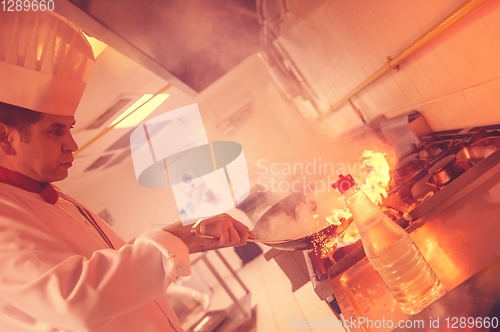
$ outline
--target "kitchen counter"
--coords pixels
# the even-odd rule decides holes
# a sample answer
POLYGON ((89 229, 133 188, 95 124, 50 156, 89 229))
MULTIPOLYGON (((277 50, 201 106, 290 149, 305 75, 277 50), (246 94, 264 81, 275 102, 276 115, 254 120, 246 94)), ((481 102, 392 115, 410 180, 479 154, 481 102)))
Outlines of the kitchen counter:
MULTIPOLYGON (((407 229, 415 243, 448 291, 447 295, 415 316, 409 316, 403 313, 378 274, 365 258, 355 265, 341 273, 330 273, 330 282, 340 307, 346 320, 357 320, 361 317, 375 321, 391 320, 394 324, 392 328, 388 326, 373 329, 379 331, 392 331, 400 320, 424 319, 426 328, 421 330, 432 330, 429 326, 429 317, 440 317, 442 328, 433 330, 443 330, 444 319, 449 318, 451 323, 452 316, 461 315, 467 317, 487 317, 491 308, 497 304, 500 297, 498 272, 500 263, 500 150, 474 167, 478 171, 469 173, 473 180, 464 182, 459 178, 446 187, 450 195, 431 208, 407 229)), ((350 331, 363 331, 356 326, 350 331)), ((365 327, 366 331, 373 330, 365 327)))
MULTIPOLYGON (((449 329, 475 331, 490 331, 486 328, 482 327, 481 322, 491 321, 494 316, 498 319, 493 322, 500 331, 500 259, 497 260, 481 270, 455 288, 440 299, 428 307, 418 314, 411 317, 410 321, 414 322, 416 321, 423 322, 423 326, 418 328, 413 327, 411 331, 443 331, 449 329), (469 322, 463 320, 469 318, 469 322)), ((407 328, 398 328, 394 331, 405 331, 410 330, 407 328)))

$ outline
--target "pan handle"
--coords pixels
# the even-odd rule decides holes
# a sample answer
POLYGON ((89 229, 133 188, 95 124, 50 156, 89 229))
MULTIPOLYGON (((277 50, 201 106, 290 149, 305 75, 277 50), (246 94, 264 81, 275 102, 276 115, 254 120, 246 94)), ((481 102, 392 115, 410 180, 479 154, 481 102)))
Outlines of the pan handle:
MULTIPOLYGON (((255 238, 254 239, 250 238, 246 241, 249 242, 254 242, 275 244, 283 243, 292 241, 294 240, 259 240, 255 238)), ((210 239, 218 239, 217 237, 210 235, 200 234, 196 233, 197 236, 201 238, 210 239)))
MULTIPOLYGON (((271 244, 269 245, 287 243, 295 240, 258 240, 253 234, 249 233, 249 237, 246 242, 257 242, 265 244, 271 244)), ((191 231, 192 233, 201 238, 210 239, 217 239, 219 238, 211 235, 201 234, 197 231, 197 227, 201 222, 204 218, 201 218, 192 226, 191 231)))

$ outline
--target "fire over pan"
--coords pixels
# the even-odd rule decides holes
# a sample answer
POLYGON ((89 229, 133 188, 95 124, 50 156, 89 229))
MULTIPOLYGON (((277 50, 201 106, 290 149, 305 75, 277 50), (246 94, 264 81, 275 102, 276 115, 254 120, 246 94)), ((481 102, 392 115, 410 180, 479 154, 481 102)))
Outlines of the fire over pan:
MULTIPOLYGON (((319 231, 297 239, 275 240, 256 240, 256 241, 275 248, 283 250, 308 250, 314 248, 314 242, 318 239, 331 238, 335 238, 342 234, 352 222, 352 217, 350 220, 345 222, 340 225, 331 225, 324 228, 319 231)), ((306 204, 305 196, 304 193, 295 193, 288 196, 274 205, 260 217, 254 228, 251 232, 258 239, 270 229, 269 220, 273 217, 284 213, 292 219, 299 223, 302 222, 296 214, 296 207, 300 204, 306 204)), ((314 209, 315 205, 310 208, 314 209)))
MULTIPOLYGON (((252 235, 256 237, 256 239, 248 239, 248 242, 259 242, 271 247, 278 249, 290 251, 299 250, 307 250, 315 248, 315 241, 327 238, 334 239, 341 235, 349 226, 352 222, 352 218, 347 219, 340 225, 330 225, 316 232, 297 239, 274 240, 264 239, 266 240, 259 239, 260 235, 270 231, 270 227, 269 222, 270 218, 284 213, 298 222, 303 220, 296 220, 296 206, 306 203, 304 197, 304 193, 294 193, 283 199, 274 205, 260 217, 254 228, 250 233, 252 235)), ((197 235, 204 238, 216 238, 209 235, 199 234, 197 235)))

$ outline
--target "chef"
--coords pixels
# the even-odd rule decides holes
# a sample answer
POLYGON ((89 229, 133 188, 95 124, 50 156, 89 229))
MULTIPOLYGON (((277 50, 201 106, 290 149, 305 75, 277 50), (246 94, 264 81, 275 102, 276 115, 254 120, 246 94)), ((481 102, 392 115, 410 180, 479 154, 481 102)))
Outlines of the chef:
POLYGON ((90 46, 78 28, 63 18, 47 12, 0 12, 0 331, 120 331, 183 331, 165 296, 166 288, 179 276, 190 275, 189 253, 220 247, 241 245, 247 242, 248 228, 225 214, 204 220, 193 228, 179 223, 143 234, 132 243, 127 243, 122 239, 95 214, 82 204, 57 189, 52 183, 66 178, 73 161, 72 153, 78 148, 71 134, 71 129, 75 123, 74 115, 95 60, 90 46), (203 239, 198 234, 213 235, 216 239, 203 239))

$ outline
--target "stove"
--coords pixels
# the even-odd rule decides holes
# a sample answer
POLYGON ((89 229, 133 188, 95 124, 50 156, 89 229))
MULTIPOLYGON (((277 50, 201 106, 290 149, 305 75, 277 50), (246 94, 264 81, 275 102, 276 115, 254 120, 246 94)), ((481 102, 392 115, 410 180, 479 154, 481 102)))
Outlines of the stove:
MULTIPOLYGON (((480 273, 500 258, 500 191, 500 125, 478 127, 426 133, 407 152, 400 154, 398 165, 394 173, 395 182, 383 204, 383 210, 408 232, 449 293, 425 310, 427 316, 445 319, 452 314, 473 314, 464 310, 450 309, 456 292, 480 273)), ((354 243, 336 251, 326 258, 322 258, 313 251, 305 252, 306 260, 313 287, 320 298, 328 302, 334 311, 348 321, 358 320, 362 317, 374 321, 390 320, 394 322, 411 320, 403 313, 383 282, 366 258, 359 239, 354 243)), ((476 308, 496 305, 496 294, 500 299, 500 289, 497 295, 494 291, 487 299, 483 298, 480 305, 463 307, 476 308)), ((354 326, 351 331, 373 330, 370 326, 354 326)), ((398 326, 375 329, 389 332, 398 326)), ((481 314, 489 314, 485 308, 481 314)), ((472 295, 468 301, 475 302, 472 295)))

